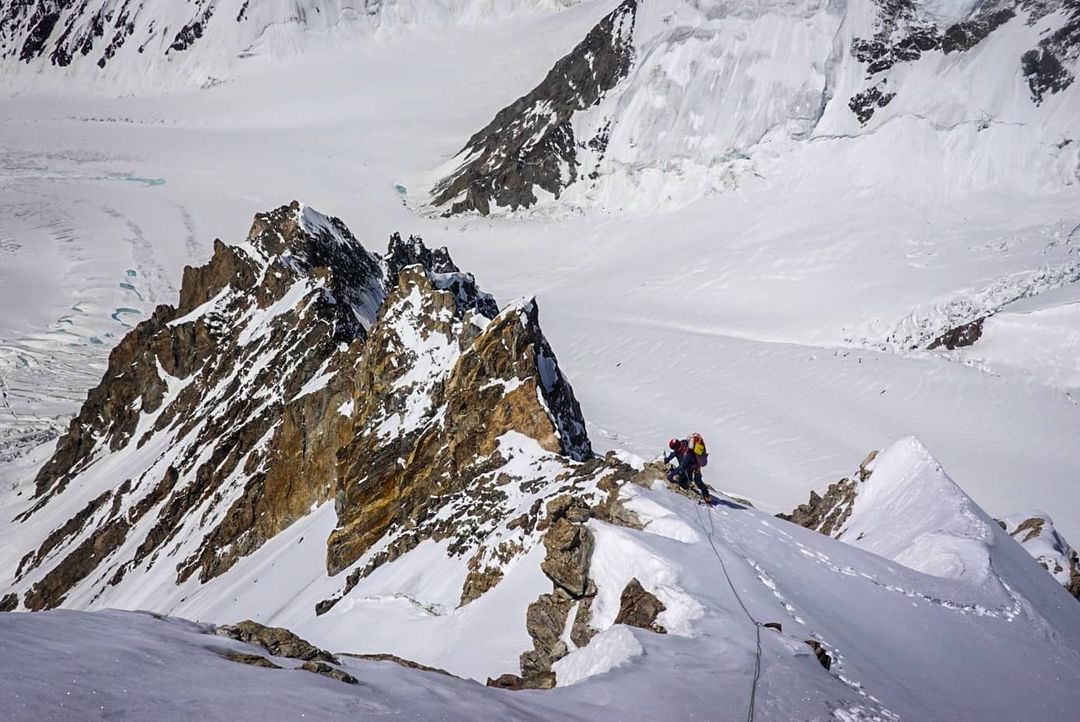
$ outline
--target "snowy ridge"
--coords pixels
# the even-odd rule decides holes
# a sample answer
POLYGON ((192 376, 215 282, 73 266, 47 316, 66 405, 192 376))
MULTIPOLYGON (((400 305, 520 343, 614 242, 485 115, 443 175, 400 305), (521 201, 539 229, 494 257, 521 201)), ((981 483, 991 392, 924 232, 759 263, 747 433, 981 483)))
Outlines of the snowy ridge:
MULTIPOLYGON (((360 662, 341 656, 342 668, 380 689, 394 709, 408 708, 397 683, 457 691, 438 704, 447 719, 469 719, 481 710, 515 719, 531 714, 590 720, 600 711, 614 718, 712 718, 720 694, 738 719, 749 702, 756 636, 726 580, 715 548, 754 620, 779 623, 783 630, 761 629, 761 670, 755 719, 828 718, 846 720, 1023 719, 1034 708, 1039 719, 1068 717, 1080 675, 1080 615, 1072 601, 1005 532, 995 544, 995 568, 1001 584, 973 584, 968 579, 926 575, 846 543, 797 527, 723 497, 716 508, 703 507, 656 484, 621 486, 618 497, 638 516, 640 530, 594 518, 587 523, 597 539, 589 575, 598 589, 590 617, 596 633, 586 645, 573 648, 554 665, 561 683, 554 691, 524 698, 443 677, 383 674, 360 662), (659 618, 668 635, 613 623, 621 589, 634 577, 666 607, 659 618), (825 670, 805 640, 819 644, 831 663, 825 670), (950 640, 928 662, 926 648, 944 636, 950 640), (981 661, 978 677, 964 673, 973 654, 981 661), (928 663, 937 671, 930 679, 924 673, 928 663), (656 695, 657 683, 672 693, 656 695)), ((282 624, 333 652, 389 652, 469 676, 491 674, 523 648, 524 606, 545 588, 534 553, 519 558, 496 589, 464 607, 453 603, 453 582, 461 579, 462 566, 433 545, 420 545, 364 580, 329 612, 317 619, 304 610, 330 582, 304 562, 328 528, 327 508, 291 529, 186 599, 146 598, 142 601, 168 613, 214 621, 250 616, 264 623, 282 624)), ((109 639, 108 626, 130 619, 124 639, 165 640, 167 650, 186 634, 183 649, 205 650, 205 628, 113 612, 0 618, 7 635, 21 651, 30 639, 54 639, 36 620, 84 631, 77 636, 89 655, 109 639)), ((267 687, 249 705, 287 699, 304 689, 308 708, 335 710, 355 693, 345 686, 327 685, 316 693, 303 682, 235 665, 209 663, 221 679, 267 687)), ((118 711, 160 704, 154 683, 125 698, 94 698, 118 683, 106 666, 85 677, 69 702, 76 711, 93 702, 118 711)), ((924 480, 934 467, 906 440, 883 454, 874 476, 901 464, 924 480)), ((65 660, 56 660, 45 677, 52 682, 38 699, 46 701, 67 691, 65 660)), ((20 695, 15 719, 28 718, 38 710, 20 681, 3 692, 20 695)), ((186 678, 201 666, 183 652, 175 658, 173 676, 186 678)), ((204 684, 192 693, 227 706, 216 684, 204 684)), ((893 526, 873 530, 893 534, 893 526)))
POLYGON ((978 584, 985 582, 991 571, 990 550, 994 543, 994 523, 946 476, 940 465, 916 439, 908 438, 886 449, 867 468, 873 473, 860 487, 851 514, 843 524, 833 530, 835 537, 925 573, 947 578, 962 579, 978 584))
POLYGON ((897 442, 879 454, 871 454, 855 476, 832 485, 823 497, 812 493, 810 502, 785 518, 928 575, 962 581, 983 589, 995 589, 1001 601, 996 609, 981 606, 977 612, 990 616, 1010 618, 1018 614, 1017 584, 1027 584, 1033 568, 1027 556, 1033 557, 1064 587, 1075 594, 1073 550, 1057 532, 1048 517, 1040 513, 1014 514, 1001 521, 994 520, 952 481, 929 451, 913 436, 897 442))

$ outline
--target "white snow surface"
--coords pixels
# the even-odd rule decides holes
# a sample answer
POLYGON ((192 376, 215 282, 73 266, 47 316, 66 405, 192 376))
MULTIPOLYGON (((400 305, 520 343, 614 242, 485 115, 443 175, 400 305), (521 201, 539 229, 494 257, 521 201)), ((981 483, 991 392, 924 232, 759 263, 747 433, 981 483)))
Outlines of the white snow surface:
POLYGON ((33 23, 15 24, 3 34, 8 57, 0 66, 5 86, 17 92, 80 88, 100 93, 155 93, 211 88, 256 69, 272 72, 293 57, 325 47, 344 44, 369 45, 406 32, 433 33, 445 28, 480 26, 516 16, 543 16, 573 5, 581 0, 288 0, 201 0, 179 4, 170 0, 105 0, 95 3, 63 3, 45 53, 26 62, 15 61, 33 23), (61 67, 49 56, 58 39, 72 57, 70 65, 61 67), (195 24, 199 27, 198 35, 184 48, 175 46, 182 30, 195 24), (112 37, 125 40, 107 57, 105 49, 112 37))
MULTIPOLYGON (((37 719, 48 712, 64 719, 109 715, 220 719, 251 715, 271 719, 294 716, 294 708, 324 719, 338 719, 377 704, 384 715, 471 719, 743 719, 749 702, 758 622, 780 621, 783 633, 761 628, 761 677, 757 687, 755 719, 945 720, 1068 719, 1074 706, 1080 674, 1080 617, 1074 601, 1007 534, 1002 537, 986 584, 926 574, 723 498, 711 509, 659 488, 633 490, 659 517, 675 517, 699 532, 696 542, 589 522, 599 538, 595 574, 602 632, 587 646, 573 651, 556 665, 564 685, 549 693, 509 693, 434 674, 384 667, 342 657, 343 666, 361 680, 359 688, 275 670, 255 669, 220 660, 211 650, 238 645, 207 635, 200 625, 112 611, 0 615, 5 652, 0 658, 0 703, 12 720, 37 719), (610 624, 608 599, 630 575, 666 601, 687 598, 693 605, 669 604, 667 622, 683 630, 665 635, 610 624), (817 663, 803 639, 817 639, 834 659, 829 673, 817 663), (176 690, 184 690, 184 706, 175 705, 176 690), (977 658, 979 675, 967 671, 977 658)), ((334 652, 390 652, 465 674, 498 657, 506 672, 525 648, 524 605, 549 585, 536 568, 536 559, 523 559, 496 589, 461 610, 442 607, 462 565, 426 544, 380 570, 347 611, 311 618, 311 605, 327 582, 316 562, 333 519, 326 506, 181 602, 144 598, 142 605, 205 622, 249 618, 290 627, 311 641, 334 652)))

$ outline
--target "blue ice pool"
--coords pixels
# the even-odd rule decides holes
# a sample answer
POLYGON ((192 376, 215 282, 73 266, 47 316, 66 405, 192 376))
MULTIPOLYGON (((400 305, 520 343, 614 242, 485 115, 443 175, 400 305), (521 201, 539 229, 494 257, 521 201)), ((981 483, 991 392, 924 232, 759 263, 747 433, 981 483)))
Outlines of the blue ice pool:
POLYGON ((132 292, 138 297, 140 301, 144 300, 139 291, 130 283, 124 282, 120 282, 118 287, 132 292))
POLYGON ((166 182, 164 178, 155 178, 140 176, 128 171, 127 173, 111 173, 107 176, 109 179, 141 184, 147 187, 158 186, 164 185, 166 182))
POLYGON ((130 315, 141 315, 141 310, 125 307, 120 307, 113 310, 115 311, 109 316, 115 321, 126 327, 131 327, 128 323, 123 320, 123 316, 130 315))

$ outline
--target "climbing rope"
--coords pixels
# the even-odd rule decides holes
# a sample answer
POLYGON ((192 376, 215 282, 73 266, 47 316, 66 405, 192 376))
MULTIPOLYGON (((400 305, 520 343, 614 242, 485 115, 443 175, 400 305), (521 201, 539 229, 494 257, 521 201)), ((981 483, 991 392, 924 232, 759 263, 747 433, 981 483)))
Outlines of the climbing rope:
POLYGON ((714 542, 715 527, 711 510, 707 511, 709 522, 709 531, 705 531, 705 526, 701 519, 700 509, 696 509, 700 526, 705 534, 714 553, 720 564, 725 577, 735 597, 746 616, 753 624, 755 628, 755 641, 756 645, 755 664, 748 708, 747 721, 753 722, 756 705, 756 693, 760 677, 761 663, 761 625, 750 612, 735 587, 728 571, 727 567, 714 542))

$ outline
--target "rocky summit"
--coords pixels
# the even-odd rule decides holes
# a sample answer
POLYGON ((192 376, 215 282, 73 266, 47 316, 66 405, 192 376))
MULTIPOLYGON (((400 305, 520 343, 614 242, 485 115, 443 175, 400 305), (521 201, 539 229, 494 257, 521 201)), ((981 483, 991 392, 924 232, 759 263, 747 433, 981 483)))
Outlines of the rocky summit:
MULTIPOLYGON (((339 520, 326 545, 326 568, 332 575, 348 568, 378 543, 381 549, 350 577, 350 583, 425 539, 454 537, 453 554, 471 553, 475 572, 461 594, 466 603, 499 582, 491 567, 526 549, 520 541, 484 547, 484 528, 509 522, 505 507, 550 486, 550 475, 515 472, 515 458, 534 448, 557 466, 587 461, 593 455, 578 404, 540 327, 537 303, 525 299, 500 310, 443 249, 428 249, 420 238, 392 237, 385 257, 368 252, 341 223, 297 202, 257 216, 245 241, 234 246, 217 241, 209 263, 186 269, 177 306, 162 305, 115 347, 101 383, 95 387, 35 480, 34 500, 18 519, 46 531, 22 557, 6 607, 41 610, 67 602, 89 604, 117 586, 144 584, 148 575, 174 585, 207 583, 324 503, 333 502, 339 520)), ((518 520, 522 535, 536 526, 534 519, 518 520)))

